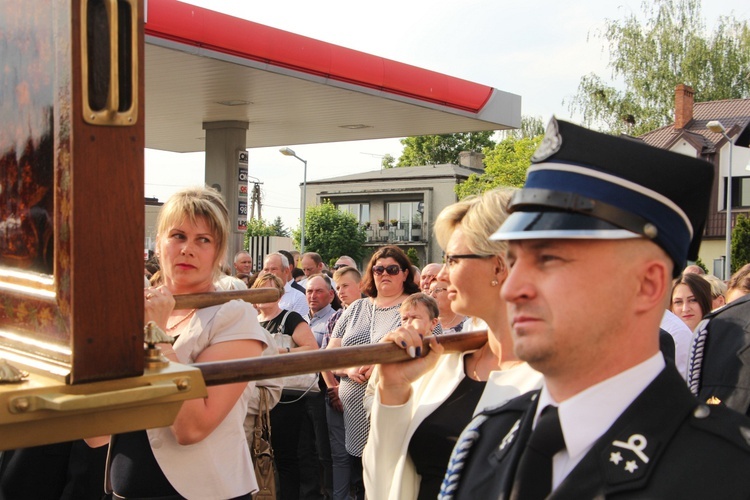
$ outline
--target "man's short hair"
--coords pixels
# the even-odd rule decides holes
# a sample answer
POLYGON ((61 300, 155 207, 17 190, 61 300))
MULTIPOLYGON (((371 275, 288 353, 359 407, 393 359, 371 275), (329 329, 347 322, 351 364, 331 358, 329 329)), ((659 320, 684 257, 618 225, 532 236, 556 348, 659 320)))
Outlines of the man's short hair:
POLYGON ((315 264, 319 266, 324 263, 321 257, 318 253, 314 252, 306 252, 306 253, 302 255, 302 258, 308 257, 312 259, 315 263, 315 264))
POLYGON ((283 253, 279 252, 273 252, 275 253, 268 254, 264 260, 264 262, 270 257, 275 256, 279 257, 280 261, 282 267, 289 267, 289 261, 288 259, 283 253))
POLYGON ((345 275, 351 275, 355 280, 358 284, 361 281, 362 277, 360 272, 356 268, 348 266, 346 266, 336 270, 333 274, 333 280, 337 282, 345 275))
POLYGON ((341 255, 336 261, 337 264, 340 261, 345 261, 347 266, 352 267, 356 269, 358 268, 357 262, 351 257, 347 255, 341 255))
POLYGON ((315 273, 317 274, 310 275, 307 280, 308 285, 312 279, 315 278, 321 278, 326 284, 329 291, 333 291, 334 289, 332 282, 330 277, 323 273, 315 273))
POLYGON ((283 250, 279 250, 278 253, 284 256, 286 261, 286 267, 289 267, 293 265, 294 261, 294 259, 292 255, 289 251, 283 250))
POLYGON ((235 262, 236 263, 242 255, 246 255, 252 259, 252 257, 249 253, 249 252, 243 250, 241 251, 240 251, 235 254, 233 262, 235 262))

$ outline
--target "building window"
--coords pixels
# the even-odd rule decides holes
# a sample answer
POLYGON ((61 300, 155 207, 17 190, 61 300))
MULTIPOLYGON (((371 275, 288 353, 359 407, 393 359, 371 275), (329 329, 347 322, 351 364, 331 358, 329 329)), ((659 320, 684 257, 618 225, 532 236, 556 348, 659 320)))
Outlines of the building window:
POLYGON ((363 224, 370 221, 370 207, 369 203, 341 203, 336 205, 336 206, 339 211, 346 212, 353 214, 357 220, 359 224, 363 224))
POLYGON ((423 205, 420 201, 407 201, 405 202, 391 202, 387 203, 387 217, 389 226, 394 234, 392 239, 399 241, 418 241, 422 239, 422 224, 423 220, 421 212, 423 205), (392 221, 396 221, 396 225, 392 226, 392 221))
MULTIPOLYGON (((750 207, 750 177, 732 177, 732 208, 743 208, 750 207)), ((722 209, 726 209, 726 200, 725 198, 722 204, 722 209)), ((725 188, 727 180, 725 176, 724 181, 725 188)))
POLYGON ((733 207, 750 207, 750 177, 741 177, 739 178, 733 178, 733 184, 736 189, 732 192, 733 198, 733 207))

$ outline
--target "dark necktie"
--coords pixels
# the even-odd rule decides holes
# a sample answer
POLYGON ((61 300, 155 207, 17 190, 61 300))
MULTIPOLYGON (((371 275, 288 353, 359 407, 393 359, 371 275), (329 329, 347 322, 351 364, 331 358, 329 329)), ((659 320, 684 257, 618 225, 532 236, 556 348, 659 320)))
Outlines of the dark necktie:
POLYGON ((552 483, 552 457, 558 452, 566 448, 559 419, 557 407, 548 405, 542 411, 521 457, 514 484, 512 498, 520 500, 531 500, 544 499, 550 494, 552 483))

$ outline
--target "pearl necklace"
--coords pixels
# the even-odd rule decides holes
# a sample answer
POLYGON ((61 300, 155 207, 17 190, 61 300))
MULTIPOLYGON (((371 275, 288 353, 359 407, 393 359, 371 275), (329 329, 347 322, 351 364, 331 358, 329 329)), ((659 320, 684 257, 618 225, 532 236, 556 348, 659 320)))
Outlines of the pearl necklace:
POLYGON ((193 309, 189 312, 174 324, 172 326, 168 326, 167 328, 167 332, 170 332, 175 330, 178 326, 184 322, 193 315, 196 311, 196 309, 193 309))

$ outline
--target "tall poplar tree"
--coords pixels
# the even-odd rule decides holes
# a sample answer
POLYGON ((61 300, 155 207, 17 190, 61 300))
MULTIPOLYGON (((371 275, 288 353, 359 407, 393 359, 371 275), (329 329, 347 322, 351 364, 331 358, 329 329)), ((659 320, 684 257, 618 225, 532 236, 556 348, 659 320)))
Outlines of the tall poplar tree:
POLYGON ((614 82, 610 82, 593 73, 582 77, 576 94, 568 104, 571 112, 581 114, 585 125, 606 130, 612 133, 626 133, 637 136, 673 122, 674 94, 676 84, 686 84, 694 89, 696 101, 707 101, 750 97, 750 29, 746 20, 741 21, 728 16, 720 17, 713 33, 708 33, 702 16, 700 0, 649 0, 642 3, 644 18, 632 13, 621 19, 607 20, 604 29, 595 35, 604 41, 610 56, 609 65, 614 82))

